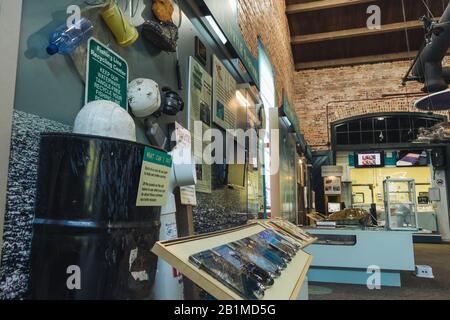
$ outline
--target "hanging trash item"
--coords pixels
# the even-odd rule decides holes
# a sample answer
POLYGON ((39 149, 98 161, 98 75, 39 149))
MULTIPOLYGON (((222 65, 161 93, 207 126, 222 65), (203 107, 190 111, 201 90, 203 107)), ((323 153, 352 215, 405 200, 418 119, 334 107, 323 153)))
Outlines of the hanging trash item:
POLYGON ((130 82, 128 86, 128 102, 134 116, 141 118, 146 118, 155 113, 158 112, 161 106, 161 97, 159 85, 154 81, 150 79, 139 78, 130 82))
MULTIPOLYGON (((179 36, 178 30, 180 26, 175 25, 172 21, 172 17, 174 10, 171 0, 153 0, 152 10, 156 20, 147 20, 143 25, 142 33, 145 38, 161 50, 169 52, 176 52, 177 44, 179 36)), ((181 18, 181 9, 179 9, 180 13, 181 18)))
POLYGON ((162 89, 162 112, 167 115, 174 116, 180 112, 183 111, 184 107, 184 102, 183 100, 178 93, 167 87, 163 88, 162 89))
POLYGON ((178 29, 174 23, 170 22, 165 23, 153 21, 149 20, 151 21, 146 21, 143 25, 142 33, 145 38, 152 43, 161 50, 171 52, 176 52, 177 43, 179 35, 178 34, 178 29))
POLYGON ((114 35, 119 45, 123 47, 126 47, 132 44, 138 39, 139 35, 137 29, 129 23, 122 11, 117 4, 115 0, 109 0, 109 4, 107 8, 101 13, 103 19, 111 31, 114 35))
POLYGON ((172 22, 172 17, 174 10, 173 4, 172 4, 171 0, 153 0, 152 10, 155 16, 159 21, 164 22, 172 22))
POLYGON ((128 88, 128 100, 129 106, 134 116, 143 119, 150 117, 150 116, 159 117, 163 114, 174 116, 184 109, 184 102, 179 94, 168 87, 160 88, 156 82, 150 79, 140 78, 130 81, 128 88))
POLYGON ((67 55, 72 53, 83 43, 84 43, 92 36, 94 28, 92 24, 89 20, 85 18, 81 18, 78 22, 69 27, 65 24, 62 25, 55 30, 51 35, 49 44, 46 50, 49 55, 53 55, 57 53, 63 54, 67 55))

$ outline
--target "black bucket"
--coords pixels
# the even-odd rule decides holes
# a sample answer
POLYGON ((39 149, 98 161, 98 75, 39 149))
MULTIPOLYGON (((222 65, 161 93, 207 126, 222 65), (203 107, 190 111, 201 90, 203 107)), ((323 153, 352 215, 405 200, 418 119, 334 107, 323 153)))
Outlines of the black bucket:
POLYGON ((156 273, 157 257, 150 251, 159 237, 161 207, 137 207, 136 203, 140 176, 144 155, 145 145, 116 139, 70 134, 43 134, 41 137, 38 184, 32 246, 30 281, 30 299, 62 299, 66 300, 105 299, 150 299, 156 273))

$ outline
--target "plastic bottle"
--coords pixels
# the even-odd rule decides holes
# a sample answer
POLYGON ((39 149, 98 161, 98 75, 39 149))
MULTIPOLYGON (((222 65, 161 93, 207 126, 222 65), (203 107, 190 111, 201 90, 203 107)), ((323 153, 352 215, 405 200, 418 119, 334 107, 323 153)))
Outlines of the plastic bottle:
POLYGON ((49 46, 47 48, 47 52, 49 55, 53 55, 57 53, 64 54, 69 54, 73 52, 76 48, 91 37, 93 33, 93 25, 89 20, 85 18, 81 18, 80 21, 69 27, 65 24, 59 27, 52 33, 49 46))

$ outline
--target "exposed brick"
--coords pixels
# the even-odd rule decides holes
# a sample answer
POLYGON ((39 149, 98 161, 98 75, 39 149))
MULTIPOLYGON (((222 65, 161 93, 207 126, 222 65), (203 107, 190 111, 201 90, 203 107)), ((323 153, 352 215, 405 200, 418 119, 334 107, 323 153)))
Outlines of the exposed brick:
MULTIPOLYGON (((406 93, 421 93, 422 84, 415 82, 411 82, 402 87, 401 80, 409 68, 411 61, 394 62, 363 65, 296 72, 294 76, 295 82, 294 91, 295 95, 294 104, 301 123, 301 127, 307 141, 316 150, 327 150, 329 141, 327 126, 332 122, 359 115, 382 112, 397 112, 401 111, 420 112, 412 105, 420 96, 405 96, 406 93), (400 94, 400 96, 382 98, 386 94, 400 94)), ((448 115, 447 111, 440 114, 448 115)))
POLYGON ((285 14, 286 6, 284 0, 238 0, 238 10, 239 24, 247 44, 249 48, 257 58, 258 52, 257 38, 260 36, 274 67, 275 72, 277 99, 277 106, 281 105, 283 88, 285 89, 289 98, 293 101, 294 95, 294 64, 290 42, 290 33, 287 18, 285 14))
POLYGON ((333 68, 295 72, 290 40, 290 34, 288 22, 285 13, 286 6, 284 0, 237 0, 239 24, 250 51, 257 57, 257 36, 261 37, 273 64, 276 76, 277 104, 281 105, 283 87, 295 106, 303 133, 308 143, 316 150, 327 150, 329 141, 327 127, 334 121, 369 113, 406 111, 417 112, 412 105, 419 96, 411 96, 407 97, 402 94, 420 92, 422 85, 413 81, 402 87, 401 80, 409 67, 412 61, 402 61, 333 68), (401 94, 395 97, 383 98, 383 94, 401 94))

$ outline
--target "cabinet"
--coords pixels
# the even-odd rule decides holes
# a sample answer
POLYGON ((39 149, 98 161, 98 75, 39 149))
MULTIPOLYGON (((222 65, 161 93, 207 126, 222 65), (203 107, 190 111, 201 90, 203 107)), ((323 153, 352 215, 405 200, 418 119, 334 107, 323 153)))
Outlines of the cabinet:
POLYGON ((386 218, 386 227, 391 230, 402 230, 413 231, 418 230, 417 204, 416 199, 415 180, 411 179, 387 179, 383 182, 384 186, 384 198, 386 218))

